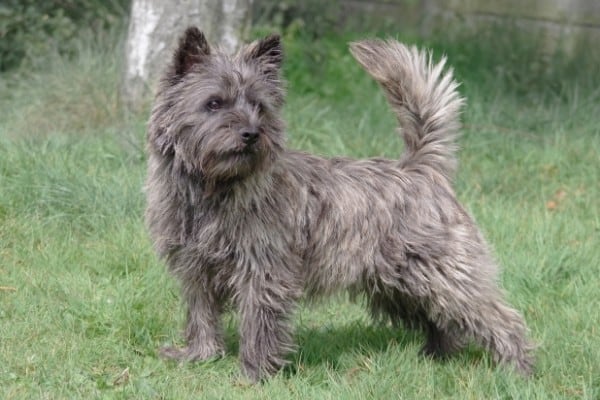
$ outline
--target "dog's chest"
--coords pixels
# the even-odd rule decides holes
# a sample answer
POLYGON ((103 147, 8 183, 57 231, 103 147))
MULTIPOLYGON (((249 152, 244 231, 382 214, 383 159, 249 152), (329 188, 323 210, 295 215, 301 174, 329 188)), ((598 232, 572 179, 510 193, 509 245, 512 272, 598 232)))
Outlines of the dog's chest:
POLYGON ((226 264, 233 266, 255 262, 264 262, 274 254, 288 252, 293 240, 292 235, 288 234, 290 229, 278 218, 252 210, 241 210, 222 207, 214 210, 195 213, 190 243, 201 255, 212 263, 221 265, 226 264))

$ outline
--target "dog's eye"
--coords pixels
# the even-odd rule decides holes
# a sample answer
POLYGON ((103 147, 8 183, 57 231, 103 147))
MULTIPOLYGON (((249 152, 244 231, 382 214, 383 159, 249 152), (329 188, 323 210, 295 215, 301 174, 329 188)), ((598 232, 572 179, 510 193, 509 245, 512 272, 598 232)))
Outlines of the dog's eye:
POLYGON ((223 105, 223 102, 219 99, 212 99, 207 102, 205 107, 206 107, 207 110, 212 112, 221 109, 223 105))
POLYGON ((264 103, 260 102, 258 103, 257 104, 257 108, 260 114, 263 114, 266 110, 266 105, 265 107, 264 103))
POLYGON ((261 102, 255 102, 250 104, 257 110, 259 114, 263 114, 266 110, 266 106, 261 102))

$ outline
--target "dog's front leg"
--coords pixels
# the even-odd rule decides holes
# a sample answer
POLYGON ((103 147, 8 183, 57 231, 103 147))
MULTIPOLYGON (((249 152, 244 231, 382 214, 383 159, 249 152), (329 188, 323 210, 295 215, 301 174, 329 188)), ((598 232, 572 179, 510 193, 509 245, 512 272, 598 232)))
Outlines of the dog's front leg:
POLYGON ((183 294, 187 304, 187 317, 185 333, 186 346, 182 348, 174 347, 165 347, 161 349, 161 355, 166 358, 174 359, 182 361, 201 361, 224 355, 224 350, 223 337, 220 324, 220 317, 222 310, 222 302, 219 296, 213 291, 208 289, 196 281, 191 280, 183 283, 183 294))
POLYGON ((242 369, 245 375, 253 382, 257 382, 277 372, 286 363, 285 355, 294 349, 290 323, 290 318, 299 297, 298 290, 293 278, 281 276, 277 277, 267 272, 256 272, 244 285, 239 294, 239 307, 241 315, 240 334, 240 354, 242 369))

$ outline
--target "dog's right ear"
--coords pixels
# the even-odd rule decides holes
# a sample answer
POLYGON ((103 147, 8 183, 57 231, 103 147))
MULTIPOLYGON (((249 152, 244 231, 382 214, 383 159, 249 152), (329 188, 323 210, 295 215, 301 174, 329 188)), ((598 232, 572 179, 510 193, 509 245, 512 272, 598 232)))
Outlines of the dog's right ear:
POLYGON ((210 54, 210 48, 205 36, 197 27, 189 27, 182 36, 179 41, 178 47, 174 56, 174 72, 176 76, 181 77, 188 73, 194 66, 203 62, 210 54))
POLYGON ((243 58, 249 62, 255 62, 259 64, 260 69, 265 76, 278 80, 279 71, 280 71, 283 60, 283 51, 281 41, 281 37, 277 34, 272 34, 262 39, 254 42, 244 48, 243 58))

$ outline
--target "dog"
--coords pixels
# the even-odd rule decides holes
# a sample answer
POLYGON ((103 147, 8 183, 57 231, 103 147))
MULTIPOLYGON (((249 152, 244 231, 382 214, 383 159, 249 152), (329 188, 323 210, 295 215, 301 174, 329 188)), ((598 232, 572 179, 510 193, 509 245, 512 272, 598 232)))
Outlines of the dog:
POLYGON ((162 348, 161 356, 182 361, 198 361, 220 356, 225 350, 220 318, 229 306, 240 312, 240 355, 242 372, 255 383, 281 370, 294 346, 290 319, 302 297, 315 298, 344 289, 364 297, 374 319, 424 331, 427 338, 421 353, 436 358, 444 358, 474 342, 489 351, 496 362, 511 365, 524 375, 532 374, 534 347, 527 338, 527 329, 521 315, 507 304, 498 283, 498 267, 475 221, 459 203, 451 185, 456 169, 456 139, 460 129, 459 115, 463 102, 451 71, 444 69, 446 59, 434 64, 430 54, 392 40, 368 40, 351 43, 350 50, 355 59, 380 84, 398 120, 406 149, 399 159, 325 158, 286 148, 286 132, 281 116, 285 93, 281 72, 283 54, 280 36, 271 35, 251 43, 230 56, 209 45, 202 31, 192 26, 183 33, 171 63, 159 85, 148 128, 147 224, 155 249, 181 284, 182 296, 187 306, 186 346, 162 348))

